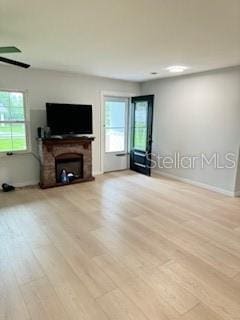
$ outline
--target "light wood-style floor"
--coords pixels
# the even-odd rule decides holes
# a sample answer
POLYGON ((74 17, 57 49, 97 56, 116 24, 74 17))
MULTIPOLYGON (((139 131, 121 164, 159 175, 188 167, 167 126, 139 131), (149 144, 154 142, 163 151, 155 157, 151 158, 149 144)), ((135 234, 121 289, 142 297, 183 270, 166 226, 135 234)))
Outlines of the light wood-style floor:
POLYGON ((29 319, 50 320, 48 319, 101 320, 221 320, 240 319, 240 199, 227 197, 165 178, 155 177, 151 178, 127 171, 99 176, 96 181, 67 187, 44 190, 33 188, 0 195, 0 320, 22 320, 29 319))

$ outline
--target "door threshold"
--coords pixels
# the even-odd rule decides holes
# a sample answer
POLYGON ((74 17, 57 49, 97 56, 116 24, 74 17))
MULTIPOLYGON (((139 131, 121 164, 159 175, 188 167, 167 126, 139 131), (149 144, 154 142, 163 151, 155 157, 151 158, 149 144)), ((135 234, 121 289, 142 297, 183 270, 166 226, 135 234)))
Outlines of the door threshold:
POLYGON ((117 172, 115 173, 119 172, 128 171, 131 169, 129 168, 125 168, 127 169, 123 169, 108 171, 102 173, 105 174, 110 173, 114 173, 117 172))

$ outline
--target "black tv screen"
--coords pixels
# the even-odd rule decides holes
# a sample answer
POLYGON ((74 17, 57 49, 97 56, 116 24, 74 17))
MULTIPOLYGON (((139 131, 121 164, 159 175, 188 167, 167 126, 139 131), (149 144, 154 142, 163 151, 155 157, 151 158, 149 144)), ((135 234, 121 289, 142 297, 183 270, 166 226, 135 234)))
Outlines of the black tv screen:
POLYGON ((50 103, 46 103, 47 117, 47 126, 50 127, 52 135, 66 135, 71 134, 69 135, 80 134, 92 134, 92 105, 76 105, 72 104, 50 103))

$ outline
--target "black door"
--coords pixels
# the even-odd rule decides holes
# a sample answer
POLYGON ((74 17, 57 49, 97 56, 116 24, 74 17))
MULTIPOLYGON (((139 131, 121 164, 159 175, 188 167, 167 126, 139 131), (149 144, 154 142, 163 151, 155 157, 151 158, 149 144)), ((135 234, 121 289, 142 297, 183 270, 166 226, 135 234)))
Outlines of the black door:
POLYGON ((154 95, 150 95, 146 96, 132 97, 132 115, 131 138, 130 163, 130 169, 149 176, 151 175, 151 170, 150 166, 151 162, 152 140, 152 131, 153 113, 153 109, 154 95))

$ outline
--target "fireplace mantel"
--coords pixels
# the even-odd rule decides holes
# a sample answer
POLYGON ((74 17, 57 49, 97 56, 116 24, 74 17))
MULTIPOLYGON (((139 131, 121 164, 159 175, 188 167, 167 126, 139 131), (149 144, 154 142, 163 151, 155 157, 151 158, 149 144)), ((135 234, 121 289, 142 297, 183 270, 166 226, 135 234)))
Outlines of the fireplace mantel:
POLYGON ((57 172, 56 161, 59 157, 64 155, 64 158, 67 159, 69 153, 69 158, 71 159, 72 154, 82 154, 82 161, 83 173, 81 178, 75 179, 72 183, 77 183, 94 180, 94 178, 92 175, 92 141, 95 139, 92 137, 68 137, 70 138, 65 138, 57 139, 59 138, 38 139, 38 144, 40 160, 41 165, 40 168, 40 188, 48 188, 58 186, 66 185, 58 181, 57 172))

